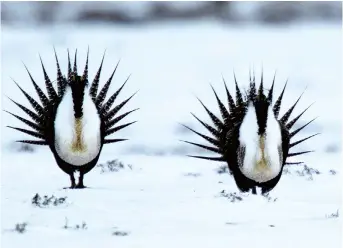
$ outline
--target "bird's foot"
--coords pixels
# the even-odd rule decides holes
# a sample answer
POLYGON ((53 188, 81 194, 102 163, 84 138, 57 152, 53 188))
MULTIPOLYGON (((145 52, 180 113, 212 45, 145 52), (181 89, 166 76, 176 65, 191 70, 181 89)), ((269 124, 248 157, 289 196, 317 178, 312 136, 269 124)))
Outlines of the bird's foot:
POLYGON ((82 184, 78 184, 73 188, 78 189, 79 189, 88 188, 82 184))
POLYGON ((63 187, 63 189, 75 189, 76 187, 76 185, 72 185, 69 187, 63 187))
POLYGON ((86 186, 82 185, 77 185, 75 186, 65 187, 62 189, 81 189, 88 188, 86 186))

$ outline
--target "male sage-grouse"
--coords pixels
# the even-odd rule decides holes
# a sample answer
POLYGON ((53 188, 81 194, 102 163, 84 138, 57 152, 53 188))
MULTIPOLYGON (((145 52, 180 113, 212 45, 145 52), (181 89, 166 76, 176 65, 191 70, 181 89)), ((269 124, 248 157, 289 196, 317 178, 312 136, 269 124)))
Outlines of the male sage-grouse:
POLYGON ((103 145, 126 140, 127 139, 104 139, 108 136, 134 123, 132 122, 114 127, 112 127, 129 114, 135 110, 116 116, 119 110, 132 98, 134 94, 113 108, 111 108, 118 95, 123 88, 128 79, 121 86, 116 92, 105 101, 106 96, 119 62, 116 66, 112 74, 98 94, 99 81, 105 54, 102 59, 101 63, 93 81, 89 86, 88 79, 88 50, 85 67, 82 75, 78 75, 77 68, 77 51, 76 49, 73 69, 72 69, 68 50, 68 73, 67 78, 62 74, 56 53, 55 54, 57 69, 57 93, 47 74, 41 59, 41 63, 48 97, 34 80, 27 68, 25 67, 42 104, 36 101, 24 90, 16 83, 19 88, 33 107, 34 111, 32 111, 22 105, 11 99, 9 99, 25 112, 33 121, 26 119, 12 113, 8 112, 36 131, 9 126, 9 127, 32 136, 40 140, 20 140, 16 142, 26 143, 36 145, 48 145, 50 148, 60 169, 70 176, 71 184, 71 188, 84 188, 83 179, 84 175, 94 168, 99 158, 103 145), (74 174, 79 176, 78 181, 76 184, 74 174))
POLYGON ((212 88, 222 116, 222 120, 216 116, 199 100, 212 121, 214 125, 212 126, 204 122, 192 114, 214 137, 210 137, 200 133, 184 125, 188 129, 205 139, 214 146, 206 146, 201 144, 185 141, 184 142, 203 148, 221 155, 217 157, 195 156, 189 156, 195 158, 227 162, 229 170, 233 176, 237 187, 243 192, 251 191, 256 195, 256 187, 261 188, 262 194, 267 193, 275 187, 281 178, 283 168, 285 164, 299 164, 303 162, 286 162, 287 158, 296 156, 307 153, 312 151, 292 152, 288 151, 292 148, 317 134, 312 135, 303 139, 293 142, 290 141, 300 131, 313 121, 314 119, 293 131, 290 130, 309 107, 307 108, 292 120, 288 121, 301 96, 297 100, 282 117, 279 117, 280 107, 287 83, 286 82, 280 95, 273 105, 272 104, 275 75, 270 89, 267 95, 264 93, 263 78, 262 74, 259 88, 256 93, 255 76, 250 77, 250 86, 247 92, 243 95, 234 76, 236 91, 236 101, 234 101, 223 78, 228 100, 229 109, 227 109, 219 98, 215 90, 212 88))

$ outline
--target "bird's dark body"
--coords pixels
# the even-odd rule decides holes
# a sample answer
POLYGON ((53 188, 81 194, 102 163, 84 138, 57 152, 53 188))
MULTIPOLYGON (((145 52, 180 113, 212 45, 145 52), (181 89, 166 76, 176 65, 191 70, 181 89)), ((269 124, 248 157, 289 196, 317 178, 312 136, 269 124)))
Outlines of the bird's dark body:
POLYGON ((98 155, 92 160, 84 165, 76 166, 66 162, 62 159, 60 158, 55 149, 53 146, 49 146, 55 158, 57 164, 59 168, 70 176, 71 182, 71 188, 78 187, 78 188, 82 188, 84 187, 83 182, 83 176, 92 170, 96 165, 99 159, 101 152, 102 146, 102 144, 98 155), (79 172, 79 184, 77 185, 75 184, 75 180, 74 176, 75 172, 79 172))
MULTIPOLYGON (((276 186, 280 179, 282 174, 282 170, 285 164, 288 155, 289 149, 287 145, 289 142, 289 132, 280 124, 281 129, 281 133, 283 141, 283 159, 282 168, 279 174, 273 179, 263 183, 257 182, 248 178, 243 174, 239 168, 239 165, 237 159, 237 153, 239 146, 239 131, 233 131, 228 135, 231 135, 230 140, 232 140, 232 144, 230 145, 230 149, 227 149, 225 156, 227 164, 233 176, 237 187, 243 192, 247 192, 251 190, 256 194, 256 187, 260 187, 263 194, 268 192, 276 186)), ((239 125, 236 127, 239 128, 239 125)))
POLYGON ((34 122, 28 120, 9 112, 8 113, 14 116, 35 130, 36 132, 20 128, 9 127, 30 135, 40 139, 41 140, 20 140, 19 142, 37 145, 47 145, 53 154, 58 167, 64 172, 70 176, 71 188, 84 188, 83 180, 83 176, 92 170, 96 165, 99 159, 104 144, 108 144, 127 140, 125 139, 105 139, 105 137, 122 129, 134 123, 134 122, 127 123, 113 128, 112 127, 129 114, 137 109, 129 111, 116 117, 116 115, 123 106, 132 98, 134 94, 111 110, 111 108, 116 98, 126 83, 129 78, 122 85, 107 101, 104 101, 113 77, 119 63, 116 66, 111 76, 97 95, 97 93, 100 75, 104 57, 90 88, 88 88, 88 52, 85 69, 82 76, 77 75, 76 52, 75 57, 74 67, 72 71, 68 52, 68 73, 67 77, 62 75, 56 53, 55 53, 57 68, 57 84, 58 92, 56 92, 46 72, 42 61, 42 66, 44 74, 48 95, 47 97, 33 79, 28 70, 27 71, 42 103, 42 106, 30 96, 17 84, 36 112, 35 113, 11 99, 15 104, 31 117, 34 122), (89 94, 96 108, 100 123, 100 144, 98 148, 98 153, 90 161, 83 164, 72 164, 64 160, 58 153, 56 148, 55 129, 55 122, 59 107, 65 95, 66 87, 70 87, 73 105, 74 116, 75 120, 80 119, 84 116, 83 105, 85 94, 89 94), (74 176, 77 171, 79 175, 79 182, 76 184, 74 176))
POLYGON ((81 176, 82 175, 86 174, 90 171, 95 167, 99 159, 103 146, 105 138, 105 132, 104 123, 101 119, 100 132, 101 140, 101 144, 100 149, 98 154, 94 159, 89 162, 85 164, 76 166, 69 163, 63 160, 58 154, 55 147, 55 133, 54 124, 56 116, 58 105, 59 107, 59 103, 58 101, 56 105, 52 105, 50 111, 48 112, 52 113, 48 115, 51 117, 47 119, 50 120, 47 122, 45 134, 46 132, 46 139, 50 149, 53 154, 57 164, 60 169, 72 177, 73 177, 74 172, 79 171, 81 176))
POLYGON ((47 125, 47 128, 46 133, 51 134, 47 136, 48 144, 49 142, 49 147, 54 156, 54 157, 59 168, 64 172, 70 176, 71 184, 71 188, 76 188, 74 187, 82 188, 84 187, 83 182, 83 176, 92 170, 96 165, 98 161, 103 147, 105 130, 104 129, 104 124, 102 120, 101 123, 101 143, 98 155, 93 159, 89 162, 85 164, 76 166, 69 163, 63 160, 58 154, 56 150, 54 142, 55 142, 55 137, 54 122, 58 105, 53 109, 52 114, 51 122, 47 125), (74 176, 75 172, 79 172, 80 177, 79 178, 79 182, 80 182, 78 186, 76 185, 74 176))

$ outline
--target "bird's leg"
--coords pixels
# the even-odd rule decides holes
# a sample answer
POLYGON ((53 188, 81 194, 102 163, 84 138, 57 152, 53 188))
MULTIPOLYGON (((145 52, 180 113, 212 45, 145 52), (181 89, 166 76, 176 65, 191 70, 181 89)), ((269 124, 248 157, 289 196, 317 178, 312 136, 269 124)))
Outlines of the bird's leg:
POLYGON ((70 175, 69 173, 71 184, 71 186, 70 187, 66 187, 63 189, 71 188, 69 189, 74 189, 76 186, 75 182, 75 178, 72 172, 70 175))
POLYGON ((79 174, 79 181, 77 185, 76 184, 76 188, 85 188, 84 184, 83 183, 83 179, 84 175, 81 171, 79 174))
POLYGON ((252 193, 253 195, 257 195, 257 193, 256 186, 253 186, 252 189, 252 193))
POLYGON ((71 187, 69 188, 75 188, 76 184, 75 183, 75 178, 73 174, 71 174, 70 177, 71 183, 71 187))

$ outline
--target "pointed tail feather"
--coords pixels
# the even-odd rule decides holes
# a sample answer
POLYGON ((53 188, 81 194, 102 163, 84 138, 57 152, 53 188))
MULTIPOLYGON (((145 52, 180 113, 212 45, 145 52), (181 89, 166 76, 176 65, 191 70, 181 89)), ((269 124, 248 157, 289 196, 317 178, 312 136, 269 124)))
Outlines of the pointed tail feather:
POLYGON ((120 61, 118 61, 118 62, 110 77, 101 90, 99 94, 96 99, 96 104, 97 106, 101 106, 101 105, 105 99, 109 88, 112 82, 113 77, 116 71, 120 61))
POLYGON ((283 116, 280 121, 283 125, 284 124, 287 122, 295 107, 301 98, 304 93, 304 91, 299 97, 297 100, 290 108, 283 116))
POLYGON ((189 157, 201 159, 213 161, 225 161, 225 159, 221 157, 210 157, 202 156, 198 156, 186 155, 189 157))
POLYGON ((258 92, 258 94, 260 98, 264 95, 263 88, 263 71, 262 69, 261 75, 261 79, 260 86, 258 92))
POLYGON ((41 89, 36 83, 33 78, 25 64, 24 65, 24 66, 27 72, 28 73, 31 80, 31 82, 32 82, 39 97, 42 103, 44 108, 47 108, 48 104, 49 106, 49 101, 48 99, 41 89))
POLYGON ((10 114, 18 119, 27 125, 39 132, 42 132, 42 128, 38 125, 30 121, 23 118, 8 111, 4 110, 6 113, 10 114))
POLYGON ((208 136, 202 134, 183 124, 180 124, 189 130, 203 138, 209 142, 217 147, 219 147, 219 142, 216 140, 208 136))
POLYGON ((56 101, 58 97, 58 96, 51 82, 51 81, 48 76, 44 66, 43 62, 41 58, 41 56, 39 56, 45 80, 46 87, 48 94, 50 100, 52 101, 56 101))
POLYGON ((285 165, 299 165, 305 163, 303 162, 286 162, 285 165))
POLYGON ((86 83, 87 85, 88 81, 88 66, 89 52, 89 48, 88 46, 87 53, 86 62, 82 78, 86 83))
POLYGON ((45 141, 28 140, 17 140, 16 142, 29 144, 36 145, 47 145, 49 144, 45 141))
POLYGON ((270 104, 272 104, 273 94, 274 87, 276 74, 276 71, 275 71, 272 84, 268 94, 268 100, 270 104))
POLYGON ((44 140, 45 139, 44 135, 40 134, 40 133, 24 129, 10 126, 6 126, 8 127, 19 131, 30 135, 34 137, 39 138, 44 140))
POLYGON ((313 103, 310 105, 302 112, 287 124, 286 127, 288 130, 291 129, 296 122, 313 104, 313 103))
POLYGON ((237 106, 242 106, 243 104, 243 100, 242 95, 237 82, 236 77, 234 72, 234 78, 236 89, 236 100, 237 106))
POLYGON ((256 95, 256 89, 255 78, 255 73, 253 78, 251 78, 251 71, 249 77, 250 78, 250 82, 249 89, 248 99, 253 102, 255 101, 256 95))
POLYGON ((198 100, 204 108, 210 117, 212 121, 219 130, 221 130, 225 128, 224 124, 219 120, 219 118, 214 115, 203 103, 199 98, 197 98, 198 100))
POLYGON ((20 104, 8 97, 9 101, 10 100, 20 108, 27 114, 37 123, 41 125, 43 125, 44 121, 44 116, 41 116, 41 117, 36 114, 22 105, 20 104))
POLYGON ((27 98, 31 105, 39 115, 44 115, 44 110, 37 101, 36 101, 25 91, 20 87, 18 83, 17 83, 12 79, 17 86, 25 96, 27 98))
POLYGON ((195 119, 197 119, 209 132, 217 138, 220 138, 221 135, 219 134, 221 133, 209 125, 202 121, 196 116, 192 113, 191 113, 195 119))
POLYGON ((191 144, 195 146, 197 146, 204 149, 220 154, 221 154, 221 153, 220 149, 208 146, 203 145, 196 143, 191 142, 182 140, 179 140, 186 143, 191 144))
POLYGON ((77 48, 75 51, 74 60, 74 64, 73 71, 74 75, 78 75, 77 70, 77 48))
POLYGON ((321 133, 317 133, 312 135, 311 135, 298 141, 294 142, 290 144, 290 148, 291 148, 309 139, 315 136, 320 134, 321 133))
POLYGON ((57 55, 55 48, 54 49, 55 57, 57 69, 57 85, 58 95, 60 98, 63 94, 65 90, 65 85, 66 87, 65 83, 64 78, 61 71, 57 55))
POLYGON ((133 112, 139 109, 139 108, 132 110, 125 113, 119 116, 112 120, 105 124, 105 129, 107 130, 111 128, 112 126, 116 124, 128 115, 133 112))
POLYGON ((230 123, 230 116, 227 110, 224 105, 220 100, 212 85, 211 86, 211 87, 215 95, 220 111, 225 124, 225 125, 229 125, 230 123))
POLYGON ((104 142, 104 144, 107 144, 119 142, 129 140, 127 139, 105 139, 104 142))
POLYGON ((106 49, 103 55, 101 63, 94 79, 91 85, 90 90, 90 94, 94 102, 95 100, 96 102, 96 97, 99 83, 101 71, 102 69, 104 59, 106 51, 106 49))
POLYGON ((104 115, 107 113, 113 104, 115 100, 127 82, 129 80, 130 76, 129 76, 118 90, 112 95, 102 107, 100 111, 101 114, 104 115))
POLYGON ((73 74, 72 72, 71 63, 69 51, 69 49, 67 49, 68 57, 68 81, 71 82, 73 74))
POLYGON ((309 150, 309 151, 298 152, 294 153, 290 153, 289 152, 288 157, 292 157, 297 156, 308 153, 315 152, 313 150, 309 150))
POLYGON ((290 139, 291 138, 294 136, 303 129, 311 123, 316 119, 317 119, 317 117, 313 119, 304 125, 290 133, 289 137, 290 135, 290 139))
POLYGON ((110 135, 113 134, 113 133, 118 131, 133 124, 137 122, 138 121, 134 121, 134 122, 127 123, 116 127, 105 131, 105 137, 110 135))
POLYGON ((222 78, 224 83, 227 96, 227 97, 229 108, 230 113, 231 113, 235 110, 236 106, 234 101, 228 89, 225 81, 224 78, 222 78))
POLYGON ((111 120, 115 115, 116 114, 117 114, 122 107, 134 96, 137 92, 135 93, 131 96, 118 105, 113 109, 109 112, 108 112, 106 116, 105 115, 106 120, 111 120))
POLYGON ((273 110, 275 117, 278 118, 279 113, 281 106, 282 99, 288 82, 287 80, 282 91, 274 105, 273 110))

